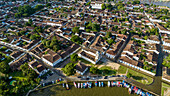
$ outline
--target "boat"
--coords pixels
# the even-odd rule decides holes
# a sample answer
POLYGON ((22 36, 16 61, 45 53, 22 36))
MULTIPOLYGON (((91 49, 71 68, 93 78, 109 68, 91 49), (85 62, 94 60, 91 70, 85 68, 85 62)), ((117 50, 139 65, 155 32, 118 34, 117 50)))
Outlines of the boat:
POLYGON ((91 82, 89 83, 88 84, 88 88, 92 88, 92 82, 91 82))
POLYGON ((85 83, 83 83, 83 88, 85 88, 85 83))
POLYGON ((73 83, 75 87, 76 89, 77 87, 77 86, 75 82, 73 82, 73 83))
POLYGON ((140 96, 142 95, 142 89, 139 93, 140 96))
POLYGON ((142 96, 146 96, 146 93, 144 92, 142 92, 142 96))
POLYGON ((101 81, 101 86, 104 87, 104 83, 102 82, 101 81))
POLYGON ((111 85, 113 88, 113 81, 111 81, 111 85))
POLYGON ((97 81, 95 81, 95 86, 97 86, 97 81))
POLYGON ((110 81, 108 81, 108 87, 110 87, 110 81))
POLYGON ((146 96, 153 96, 148 92, 146 92, 146 96))
POLYGON ((130 88, 130 85, 126 84, 126 88, 130 88))
POLYGON ((119 80, 117 83, 118 88, 119 87, 121 86, 119 80))
POLYGON ((137 93, 138 89, 137 87, 135 90, 135 93, 137 93))
POLYGON ((136 86, 134 86, 133 91, 137 90, 136 89, 136 86))
POLYGON ((124 83, 123 82, 123 87, 127 88, 125 87, 128 87, 126 85, 128 84, 124 83))
POLYGON ((99 82, 99 87, 101 87, 101 82, 99 82))
POLYGON ((83 83, 81 83, 81 88, 83 88, 83 83))
POLYGON ((69 86, 70 85, 66 84, 66 89, 69 90, 69 86))
POLYGON ((80 88, 80 83, 78 83, 78 88, 80 88))
POLYGON ((65 85, 63 82, 63 87, 64 89, 65 85))
POLYGON ((129 93, 130 95, 132 91, 132 90, 130 87, 128 91, 129 93))
POLYGON ((113 86, 116 86, 116 82, 113 82, 113 86))
POLYGON ((139 88, 136 94, 139 95, 139 94, 141 90, 139 88))

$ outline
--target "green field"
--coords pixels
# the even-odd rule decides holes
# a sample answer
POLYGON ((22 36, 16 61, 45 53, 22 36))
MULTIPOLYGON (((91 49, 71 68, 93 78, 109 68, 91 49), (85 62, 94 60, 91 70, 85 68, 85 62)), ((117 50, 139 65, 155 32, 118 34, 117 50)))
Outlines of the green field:
POLYGON ((100 68, 99 69, 99 73, 103 75, 103 76, 107 76, 116 75, 116 70, 114 70, 109 66, 104 66, 100 68))
POLYGON ((53 85, 55 86, 51 86, 47 88, 40 90, 37 91, 30 94, 29 96, 136 96, 138 95, 134 94, 129 95, 128 90, 128 89, 121 87, 109 87, 111 88, 105 87, 94 87, 90 89, 80 89, 76 88, 72 85, 70 86, 70 90, 67 90, 60 85, 53 85))
POLYGON ((120 66, 117 72, 121 74, 125 74, 127 69, 126 67, 122 66, 120 66))
MULTIPOLYGON (((132 74, 132 78, 135 80, 144 84, 149 84, 153 82, 153 79, 152 78, 148 76, 138 72, 131 69, 128 69, 128 72, 132 74)), ((120 66, 118 70, 118 73, 125 74, 127 69, 125 66, 120 66)))
POLYGON ((162 84, 162 96, 166 95, 164 93, 165 90, 166 92, 169 87, 170 89, 170 85, 163 83, 162 84))
POLYGON ((132 78, 139 82, 143 83, 144 84, 149 84, 153 82, 153 79, 150 77, 135 71, 130 69, 128 69, 128 72, 132 74, 132 78))

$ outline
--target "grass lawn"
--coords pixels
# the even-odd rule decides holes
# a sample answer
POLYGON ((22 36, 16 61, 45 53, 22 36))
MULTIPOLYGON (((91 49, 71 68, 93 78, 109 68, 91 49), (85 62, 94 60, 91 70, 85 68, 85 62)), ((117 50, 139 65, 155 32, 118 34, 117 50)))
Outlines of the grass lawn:
POLYGON ((104 66, 99 69, 99 73, 105 76, 115 75, 116 74, 116 70, 114 70, 109 66, 104 66), (107 71, 106 72, 106 70, 107 70, 107 71))
POLYGON ((13 78, 20 79, 27 79, 24 75, 23 77, 23 73, 20 71, 17 71, 9 73, 9 76, 12 76, 13 78))
POLYGON ((153 82, 153 79, 150 77, 135 71, 130 69, 128 69, 128 72, 132 74, 133 79, 137 80, 137 81, 145 84, 149 84, 153 82))
MULTIPOLYGON (((128 89, 121 87, 106 87, 108 86, 102 87, 95 87, 83 89, 79 88, 75 88, 73 85, 73 83, 71 83, 70 85, 69 83, 70 90, 66 90, 66 89, 61 86, 63 85, 58 85, 50 86, 44 89, 39 90, 31 93, 29 96, 138 96, 135 94, 130 94, 128 93, 128 89)), ((94 86, 94 81, 93 84, 94 86)))
POLYGON ((125 74, 127 69, 125 66, 120 66, 117 72, 123 74, 125 74))
POLYGON ((163 83, 162 84, 162 96, 166 95, 164 94, 164 90, 165 92, 169 87, 170 89, 170 85, 163 83))

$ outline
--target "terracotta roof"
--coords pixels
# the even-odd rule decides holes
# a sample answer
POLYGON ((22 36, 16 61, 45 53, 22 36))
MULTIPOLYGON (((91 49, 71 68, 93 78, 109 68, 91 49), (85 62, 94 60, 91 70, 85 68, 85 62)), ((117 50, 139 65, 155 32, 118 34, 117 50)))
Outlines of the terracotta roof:
POLYGON ((46 50, 47 54, 42 56, 44 57, 42 58, 44 58, 52 63, 53 63, 62 57, 50 49, 48 49, 46 50))

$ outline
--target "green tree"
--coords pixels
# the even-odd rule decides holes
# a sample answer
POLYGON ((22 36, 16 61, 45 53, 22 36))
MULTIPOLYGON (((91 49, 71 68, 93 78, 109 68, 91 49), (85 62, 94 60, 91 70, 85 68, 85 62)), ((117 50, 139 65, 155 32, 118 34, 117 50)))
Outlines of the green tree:
POLYGON ((164 65, 166 67, 170 68, 170 55, 169 55, 165 58, 164 59, 162 65, 164 65))
POLYGON ((98 68, 93 66, 90 68, 90 73, 97 74, 98 72, 98 68))
POLYGON ((73 63, 68 63, 63 69, 62 67, 62 71, 68 76, 73 75, 75 72, 74 67, 75 67, 73 63))
POLYGON ((73 33, 79 33, 79 27, 74 27, 72 30, 73 33))
POLYGON ((3 74, 7 74, 9 72, 10 68, 8 64, 8 62, 7 64, 4 60, 3 62, 0 62, 0 72, 5 73, 3 74))
POLYGON ((112 33, 111 32, 107 32, 106 34, 106 38, 110 38, 112 35, 112 33))
POLYGON ((128 78, 132 77, 132 74, 128 72, 127 75, 128 78))
POLYGON ((113 39, 112 39, 107 40, 108 44, 110 45, 115 42, 114 41, 113 39))
POLYGON ((102 10, 105 10, 106 8, 105 4, 103 3, 101 6, 102 10))
POLYGON ((70 40, 73 42, 77 43, 78 44, 82 44, 83 41, 82 40, 79 36, 75 35, 73 35, 70 40))
POLYGON ((71 61, 74 62, 78 61, 78 55, 75 53, 74 53, 69 57, 71 57, 71 61))

